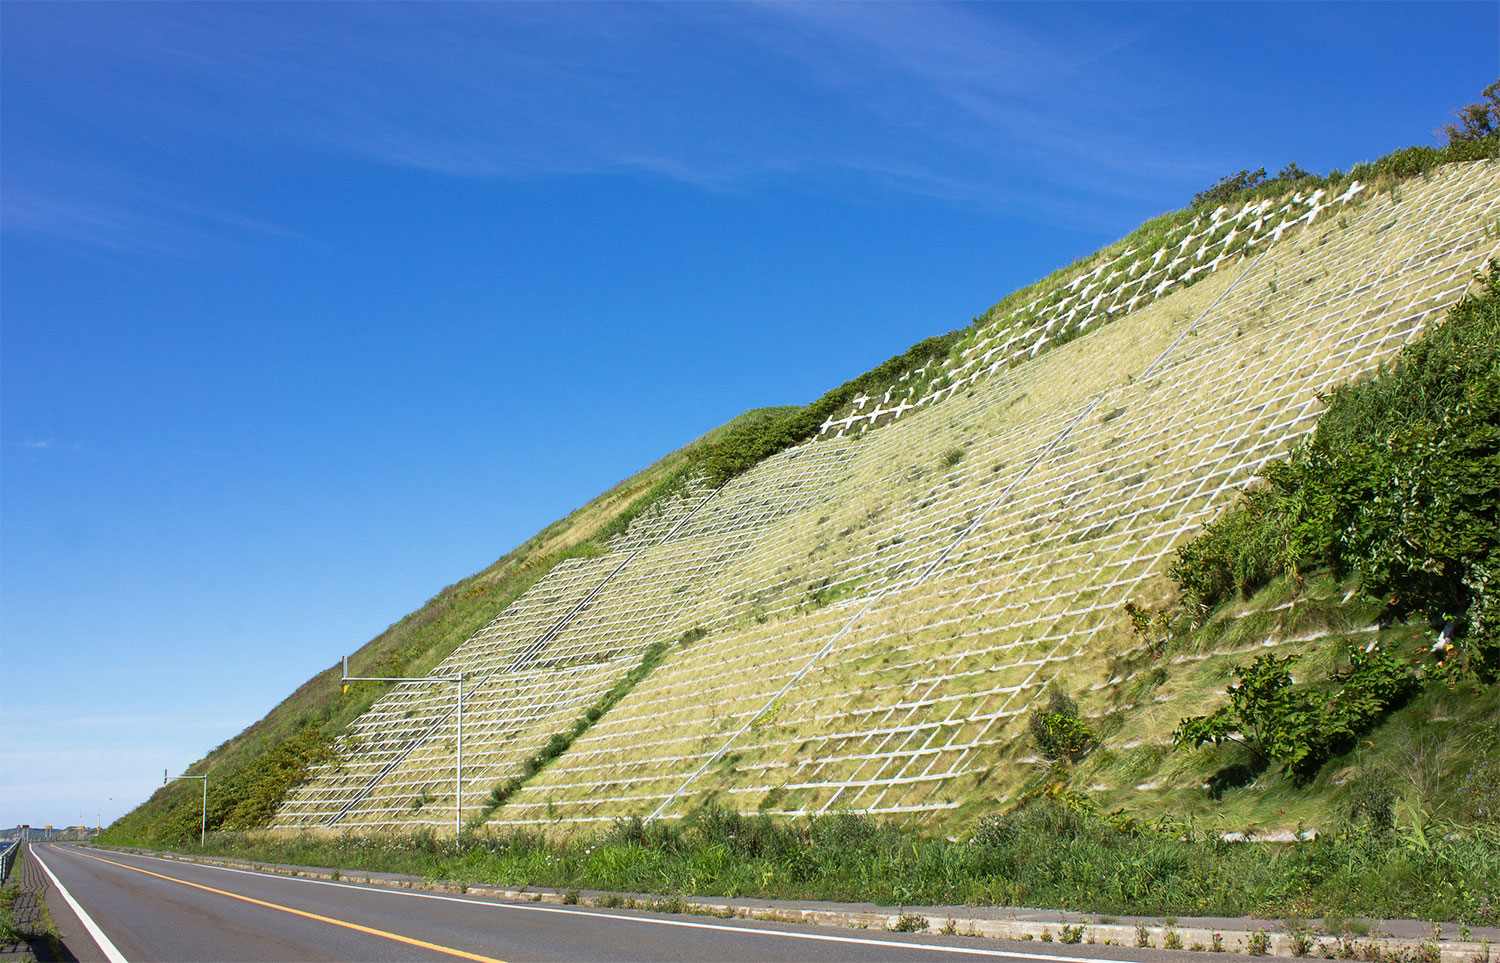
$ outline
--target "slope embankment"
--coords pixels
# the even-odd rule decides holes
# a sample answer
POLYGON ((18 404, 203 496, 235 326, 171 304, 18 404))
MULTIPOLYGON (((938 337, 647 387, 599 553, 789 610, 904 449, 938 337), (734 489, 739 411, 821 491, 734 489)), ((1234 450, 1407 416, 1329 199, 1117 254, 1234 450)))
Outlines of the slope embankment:
MULTIPOLYGON (((528 825, 581 825, 631 814, 683 815, 709 801, 742 812, 814 814, 844 809, 948 823, 1015 802, 1035 781, 1036 749, 1024 722, 1051 686, 1072 695, 1086 717, 1109 720, 1102 747, 1127 763, 1100 770, 1093 790, 1110 797, 1142 791, 1178 720, 1219 695, 1200 685, 1142 687, 1138 670, 1152 654, 1123 607, 1158 603, 1172 590, 1165 574, 1178 548, 1315 424, 1321 392, 1374 371, 1458 300, 1495 249, 1500 177, 1492 161, 1449 165, 1378 191, 1356 182, 1181 217, 1062 273, 967 330, 946 356, 901 373, 882 393, 854 395, 808 439, 714 486, 689 479, 652 502, 615 543, 556 565, 432 669, 473 680, 466 707, 460 807, 465 820, 528 825)), ((371 702, 278 810, 275 826, 375 828, 452 825, 456 720, 448 687, 430 683, 397 686, 371 702)), ((1223 647, 1192 652, 1193 666, 1220 668, 1247 648, 1306 644, 1279 625, 1253 641, 1227 632, 1223 647)))

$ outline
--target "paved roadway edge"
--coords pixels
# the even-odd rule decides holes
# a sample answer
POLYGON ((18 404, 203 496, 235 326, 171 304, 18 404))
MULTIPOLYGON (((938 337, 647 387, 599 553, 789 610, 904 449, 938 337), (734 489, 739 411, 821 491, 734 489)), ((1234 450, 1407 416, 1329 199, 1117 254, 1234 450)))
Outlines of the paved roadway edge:
MULTIPOLYGON (((633 909, 860 929, 892 931, 921 919, 927 927, 899 931, 1027 941, 1080 943, 1140 947, 1143 930, 1150 949, 1211 949, 1217 936, 1224 951, 1239 954, 1284 957, 1371 959, 1406 959, 1434 963, 1500 963, 1493 941, 1422 939, 1392 936, 1339 937, 1307 933, 1300 936, 1311 943, 1299 944, 1299 934, 1280 929, 1273 919, 1254 929, 1211 928, 1189 920, 1177 923, 1103 923, 1084 914, 1056 911, 1057 921, 968 917, 910 909, 893 912, 802 908, 796 905, 747 906, 725 900, 587 891, 577 899, 578 906, 633 909), (1180 945, 1166 946, 1173 934, 1180 945)), ((534 903, 565 905, 564 891, 463 883, 398 874, 366 874, 314 867, 293 867, 232 858, 190 857, 175 853, 129 847, 88 846, 94 849, 150 856, 170 861, 251 870, 271 875, 362 884, 392 889, 461 894, 534 903)))
MULTIPOLYGON (((847 936, 797 930, 751 928, 671 917, 658 917, 599 911, 585 906, 539 906, 530 901, 498 901, 491 898, 369 886, 357 882, 318 879, 302 875, 284 875, 257 869, 247 869, 130 852, 135 858, 261 878, 409 898, 471 905, 500 911, 562 914, 651 926, 661 926, 727 932, 743 937, 830 942, 946 954, 1018 959, 1048 963, 1137 963, 1141 961, 1089 956, 1081 957, 952 944, 899 941, 889 938, 847 936)), ((228 897, 454 955, 492 963, 502 962, 455 948, 438 945, 293 908, 109 860, 83 852, 72 854, 228 897)))
POLYGON ((109 963, 128 963, 126 958, 109 939, 98 925, 72 895, 53 872, 33 846, 28 845, 26 855, 36 861, 69 908, 81 923, 109 963))

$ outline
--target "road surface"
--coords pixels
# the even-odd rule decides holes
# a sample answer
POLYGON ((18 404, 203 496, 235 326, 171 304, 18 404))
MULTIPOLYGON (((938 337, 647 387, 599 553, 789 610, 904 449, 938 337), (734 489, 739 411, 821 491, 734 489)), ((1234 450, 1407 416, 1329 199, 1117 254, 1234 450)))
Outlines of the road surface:
POLYGON ((1098 963, 1189 963, 1203 954, 1082 945, 1072 946, 815 927, 805 925, 570 906, 554 906, 300 878, 56 844, 32 844, 31 852, 55 883, 47 899, 70 950, 81 961, 162 961, 443 961, 890 960, 1038 963, 1084 959, 1098 963))

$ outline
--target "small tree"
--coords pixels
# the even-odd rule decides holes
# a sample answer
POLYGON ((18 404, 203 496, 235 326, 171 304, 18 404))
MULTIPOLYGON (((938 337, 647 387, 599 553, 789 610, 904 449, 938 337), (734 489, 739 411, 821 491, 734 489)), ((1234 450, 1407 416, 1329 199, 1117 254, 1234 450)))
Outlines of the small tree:
POLYGON ((1500 79, 1483 90, 1481 100, 1454 111, 1456 122, 1448 122, 1436 133, 1448 144, 1460 143, 1479 140, 1500 133, 1500 79))

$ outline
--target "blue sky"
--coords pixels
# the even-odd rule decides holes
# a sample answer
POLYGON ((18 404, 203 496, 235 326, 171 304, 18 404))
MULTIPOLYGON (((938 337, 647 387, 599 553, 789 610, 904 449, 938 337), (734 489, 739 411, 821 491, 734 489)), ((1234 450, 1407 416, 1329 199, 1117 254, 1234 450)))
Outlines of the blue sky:
POLYGON ((1420 142, 1500 74, 1500 5, 468 5, 5 4, 0 15, 0 825, 110 820, 148 795, 163 768, 181 769, 450 582, 478 570, 546 524, 662 454, 752 406, 804 402, 924 337, 962 325, 1012 289, 1107 243, 1231 171, 1294 162, 1320 172, 1420 142))

